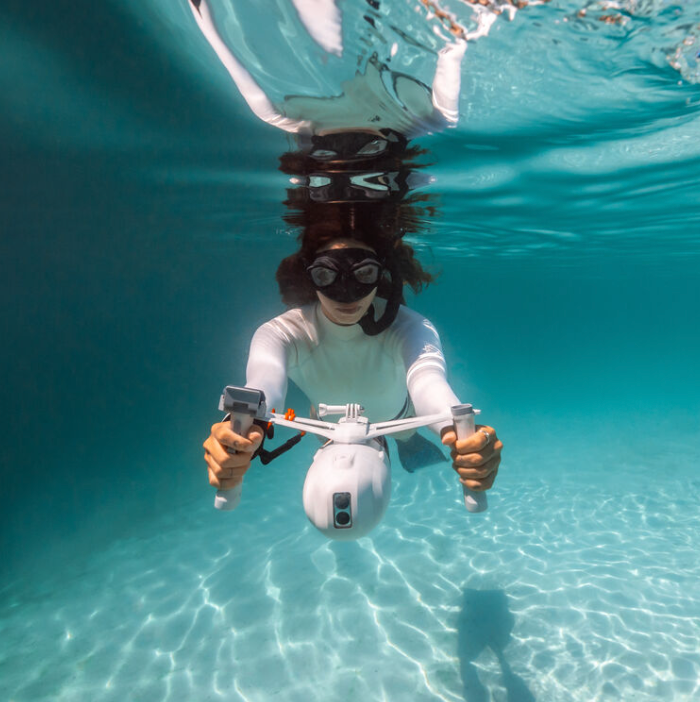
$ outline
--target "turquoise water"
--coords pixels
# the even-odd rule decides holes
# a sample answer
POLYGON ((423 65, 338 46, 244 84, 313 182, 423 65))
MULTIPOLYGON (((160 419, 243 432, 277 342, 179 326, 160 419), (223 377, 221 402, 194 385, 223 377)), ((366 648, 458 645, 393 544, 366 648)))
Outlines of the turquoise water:
MULTIPOLYGON (((224 384, 241 382, 249 338, 258 324, 283 310, 272 284, 278 261, 295 248, 294 237, 281 220, 286 179, 276 168, 291 139, 255 118, 203 42, 185 3, 3 3, 0 9, 0 179, 3 346, 2 539, 0 601, 0 700, 49 700, 445 700, 529 702, 615 700, 688 702, 700 698, 700 476, 700 139, 698 65, 700 9, 696 3, 637 3, 613 8, 594 3, 554 2, 498 17, 488 34, 470 43, 464 64, 459 126, 418 140, 430 153, 431 191, 442 198, 432 232, 411 240, 440 280, 410 302, 440 329, 454 387, 463 400, 474 402, 505 442, 503 463, 485 515, 466 515, 454 475, 446 464, 410 474, 394 467, 392 503, 380 527, 356 543, 329 543, 307 523, 300 492, 314 446, 306 440, 285 459, 250 472, 239 511, 215 513, 200 451, 224 384)), ((249 68, 273 95, 332 92, 352 64, 354 43, 380 52, 399 42, 394 61, 424 80, 438 34, 416 1, 370 11, 364 3, 345 3, 347 58, 323 60, 282 0, 241 10, 231 29, 250 37, 249 68), (269 69, 253 60, 271 44, 275 62, 269 69), (368 35, 361 14, 372 11, 377 31, 368 35)), ((471 8, 455 1, 448 8, 469 27, 471 8)), ((289 405, 303 407, 304 399, 293 393, 289 405)))

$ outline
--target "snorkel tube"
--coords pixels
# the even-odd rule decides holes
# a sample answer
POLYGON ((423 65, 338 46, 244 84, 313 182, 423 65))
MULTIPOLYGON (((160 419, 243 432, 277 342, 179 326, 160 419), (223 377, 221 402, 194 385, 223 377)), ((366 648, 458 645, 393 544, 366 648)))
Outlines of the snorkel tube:
POLYGON ((374 315, 375 314, 374 305, 370 306, 367 312, 359 322, 359 324, 365 334, 369 336, 376 336, 388 328, 395 320, 401 304, 403 300, 403 280, 396 262, 391 257, 385 263, 387 269, 391 277, 391 287, 384 312, 378 320, 375 320, 374 315))

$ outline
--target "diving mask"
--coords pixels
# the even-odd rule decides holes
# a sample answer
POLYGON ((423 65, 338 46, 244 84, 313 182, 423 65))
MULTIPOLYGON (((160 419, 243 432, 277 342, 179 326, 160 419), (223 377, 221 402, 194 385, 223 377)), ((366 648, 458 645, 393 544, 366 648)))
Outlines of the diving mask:
POLYGON ((370 294, 378 285, 383 272, 383 266, 374 253, 366 249, 352 248, 342 248, 321 252, 306 269, 314 288, 335 302, 348 303, 355 302, 370 294))

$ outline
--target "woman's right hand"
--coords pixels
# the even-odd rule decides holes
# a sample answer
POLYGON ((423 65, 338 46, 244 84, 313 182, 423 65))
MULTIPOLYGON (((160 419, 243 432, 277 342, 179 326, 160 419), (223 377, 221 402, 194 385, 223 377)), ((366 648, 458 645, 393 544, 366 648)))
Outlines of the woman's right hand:
POLYGON ((250 466, 253 455, 262 442, 263 432, 261 428, 254 424, 247 433, 247 438, 233 432, 229 420, 212 425, 210 435, 203 444, 205 451, 204 457, 208 467, 209 481, 212 486, 222 490, 230 490, 241 482, 244 475, 250 466))

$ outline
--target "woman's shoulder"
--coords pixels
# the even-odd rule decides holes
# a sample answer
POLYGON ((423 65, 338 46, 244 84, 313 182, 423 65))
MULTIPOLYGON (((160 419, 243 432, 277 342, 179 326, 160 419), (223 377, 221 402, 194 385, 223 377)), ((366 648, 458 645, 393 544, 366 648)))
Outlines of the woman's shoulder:
POLYGON ((287 341, 316 338, 315 330, 317 325, 317 302, 301 306, 289 309, 264 323, 258 329, 256 334, 271 334, 282 337, 287 341))
POLYGON ((413 355, 427 352, 430 353, 439 352, 441 348, 441 342, 439 334, 432 322, 421 313, 402 305, 395 321, 391 328, 391 343, 399 354, 404 355, 408 352, 413 355))
POLYGON ((401 305, 395 321, 392 325, 392 329, 398 333, 413 333, 422 329, 429 329, 431 332, 435 332, 435 328, 431 321, 425 317, 422 313, 416 311, 410 308, 405 305, 401 305))

